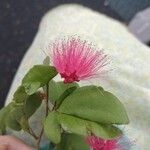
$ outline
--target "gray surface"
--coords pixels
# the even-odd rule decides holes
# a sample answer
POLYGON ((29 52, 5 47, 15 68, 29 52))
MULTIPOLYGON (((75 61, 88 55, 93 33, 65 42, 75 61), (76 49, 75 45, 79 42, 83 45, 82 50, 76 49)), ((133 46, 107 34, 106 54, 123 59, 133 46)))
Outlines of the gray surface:
POLYGON ((140 11, 145 9, 150 6, 150 0, 107 0, 105 1, 109 4, 108 5, 112 7, 112 9, 116 11, 126 22, 130 22, 131 20, 136 14, 137 13, 140 11))
POLYGON ((150 7, 138 13, 137 14, 130 23, 129 26, 130 31, 141 41, 144 43, 146 43, 150 42, 150 7))

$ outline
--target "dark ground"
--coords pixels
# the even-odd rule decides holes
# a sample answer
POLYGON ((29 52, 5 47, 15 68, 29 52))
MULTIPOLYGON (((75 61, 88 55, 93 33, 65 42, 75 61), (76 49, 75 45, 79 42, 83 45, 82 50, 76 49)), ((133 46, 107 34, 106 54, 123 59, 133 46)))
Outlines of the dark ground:
POLYGON ((37 31, 38 27, 40 21, 42 16, 49 10, 60 4, 69 3, 76 3, 84 5, 89 7, 100 12, 107 14, 107 15, 112 17, 121 21, 123 21, 123 19, 118 15, 108 6, 104 6, 104 0, 0 0, 0 107, 2 107, 13 78, 20 62, 24 54, 29 47, 37 31))

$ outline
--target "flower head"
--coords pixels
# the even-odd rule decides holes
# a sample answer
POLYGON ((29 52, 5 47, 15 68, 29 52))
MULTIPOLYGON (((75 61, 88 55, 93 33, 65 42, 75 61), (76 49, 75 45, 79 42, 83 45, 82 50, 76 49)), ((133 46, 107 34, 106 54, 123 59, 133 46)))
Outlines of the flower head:
POLYGON ((70 83, 76 81, 84 80, 95 77, 96 76, 103 71, 103 67, 107 65, 107 55, 104 54, 101 50, 99 51, 95 51, 95 50, 92 46, 85 41, 83 41, 78 38, 77 38, 71 37, 73 38, 69 38, 66 40, 59 40, 53 43, 52 48, 53 49, 52 60, 53 64, 64 80, 65 83, 70 83))
POLYGON ((122 150, 118 147, 120 147, 118 143, 118 140, 117 139, 109 140, 104 140, 98 137, 94 136, 88 136, 86 140, 89 145, 92 149, 93 150, 122 150))

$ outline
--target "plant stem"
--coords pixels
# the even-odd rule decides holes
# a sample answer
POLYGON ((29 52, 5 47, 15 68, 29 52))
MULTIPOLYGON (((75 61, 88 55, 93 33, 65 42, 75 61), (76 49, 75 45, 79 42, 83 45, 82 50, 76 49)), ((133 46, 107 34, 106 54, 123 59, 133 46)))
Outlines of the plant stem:
POLYGON ((33 136, 37 141, 38 137, 34 132, 32 129, 32 128, 29 127, 29 129, 28 133, 33 136))
POLYGON ((54 111, 56 106, 56 101, 53 106, 52 111, 54 111))
MULTIPOLYGON (((48 104, 49 100, 49 84, 47 84, 46 87, 46 99, 45 103, 46 107, 45 105, 46 109, 46 117, 47 117, 49 110, 49 102, 48 104)), ((37 140, 37 149, 40 150, 40 144, 42 136, 44 131, 44 127, 43 126, 39 136, 37 140)))
POLYGON ((46 117, 47 117, 49 109, 48 101, 49 97, 49 84, 47 84, 46 87, 46 117))
POLYGON ((40 144, 41 140, 44 130, 43 126, 39 136, 37 140, 37 149, 40 150, 40 144))

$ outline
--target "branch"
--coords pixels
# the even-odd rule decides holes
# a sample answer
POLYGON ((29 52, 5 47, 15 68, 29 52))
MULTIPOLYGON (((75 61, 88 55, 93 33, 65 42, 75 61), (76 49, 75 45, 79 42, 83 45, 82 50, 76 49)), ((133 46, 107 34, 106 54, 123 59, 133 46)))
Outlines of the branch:
POLYGON ((37 141, 38 137, 34 132, 32 129, 32 128, 29 127, 28 133, 32 136, 33 136, 37 141))
MULTIPOLYGON (((48 104, 49 100, 48 102, 49 96, 49 84, 47 84, 46 87, 46 99, 45 103, 46 107, 46 117, 47 117, 49 110, 49 102, 48 104)), ((40 150, 40 144, 42 136, 44 131, 44 127, 43 126, 39 136, 37 140, 37 149, 40 150)))

